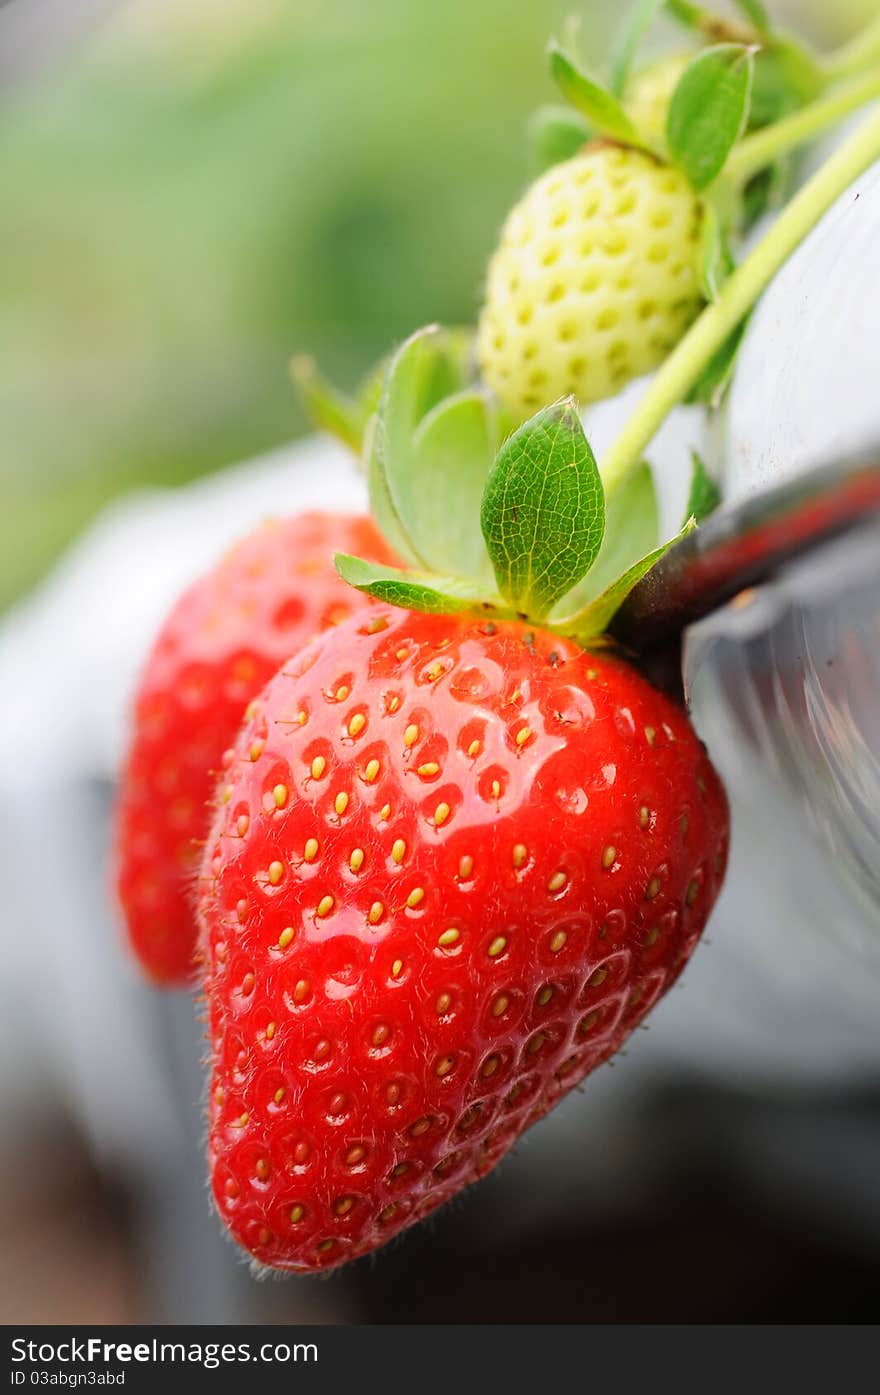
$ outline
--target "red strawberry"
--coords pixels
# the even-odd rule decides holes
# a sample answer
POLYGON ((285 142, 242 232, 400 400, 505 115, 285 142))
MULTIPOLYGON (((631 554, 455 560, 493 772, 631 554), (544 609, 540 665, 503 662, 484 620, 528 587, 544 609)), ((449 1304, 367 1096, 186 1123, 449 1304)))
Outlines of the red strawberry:
POLYGON ((679 974, 722 886, 729 818, 721 784, 684 714, 625 662, 519 623, 383 609, 352 618, 308 646, 255 700, 220 786, 220 802, 205 853, 200 896, 212 1040, 210 1151, 214 1197, 230 1233, 260 1264, 290 1270, 328 1268, 372 1250, 492 1168, 528 1126, 618 1047, 679 974))
POLYGON ((310 513, 267 523, 235 546, 214 570, 191 585, 173 609, 151 650, 136 698, 133 737, 122 781, 117 830, 118 892, 126 918, 130 942, 145 972, 158 984, 185 984, 192 978, 195 935, 190 886, 210 818, 206 810, 225 749, 231 744, 246 705, 288 656, 316 634, 363 607, 367 599, 339 580, 330 558, 338 546, 366 549, 372 559, 387 560, 390 554, 367 517, 310 513))

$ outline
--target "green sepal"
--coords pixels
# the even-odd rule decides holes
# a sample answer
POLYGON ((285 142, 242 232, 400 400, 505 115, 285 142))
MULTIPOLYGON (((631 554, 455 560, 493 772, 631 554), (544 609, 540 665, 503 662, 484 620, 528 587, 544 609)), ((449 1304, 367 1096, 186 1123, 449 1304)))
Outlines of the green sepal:
POLYGON ((323 376, 309 355, 297 355, 290 362, 290 374, 307 415, 314 426, 335 436, 357 454, 361 453, 364 431, 370 413, 363 403, 339 390, 323 376))
POLYGON ((604 495, 598 468, 573 400, 569 397, 547 407, 521 425, 500 448, 487 481, 481 508, 482 531, 500 592, 516 612, 539 621, 586 575, 598 556, 604 535, 604 495))
POLYGON ((569 107, 558 105, 546 105, 537 109, 529 120, 527 134, 532 166, 536 176, 547 169, 572 157, 595 134, 587 121, 569 107))
POLYGON ((418 472, 414 444, 416 430, 429 412, 444 399, 461 390, 467 369, 467 358, 460 335, 430 325, 408 338, 392 357, 387 369, 371 437, 367 471, 371 508, 381 532, 402 558, 426 570, 431 566, 410 526, 408 504, 411 493, 418 485, 418 472))
POLYGON ((614 44, 611 65, 611 92, 620 99, 625 95, 628 81, 632 71, 636 55, 640 44, 660 10, 665 6, 666 0, 637 0, 630 10, 614 44))
POLYGON ((763 39, 769 39, 773 32, 773 27, 769 16, 762 0, 734 0, 734 4, 751 23, 755 30, 757 36, 763 39))
POLYGON ((605 631, 614 615, 633 588, 670 549, 698 525, 692 517, 674 537, 657 547, 633 564, 598 596, 579 611, 563 619, 553 622, 554 631, 571 637, 582 643, 587 643, 605 631))
POLYGON ((598 596, 635 562, 657 546, 659 535, 659 515, 654 476, 648 463, 644 462, 622 480, 618 488, 605 498, 605 529, 602 545, 594 564, 586 575, 562 600, 555 609, 570 613, 581 609, 598 596))
POLYGON ((667 119, 667 146, 671 159, 681 167, 696 190, 703 190, 719 175, 731 151, 747 126, 754 67, 754 50, 739 44, 720 44, 704 50, 689 62, 672 96, 667 119))
POLYGON ((586 75, 566 56, 558 44, 552 42, 548 49, 552 77, 563 96, 583 115, 597 133, 625 144, 641 147, 643 143, 622 105, 617 98, 586 75))
POLYGON ((715 480, 711 477, 698 453, 692 449, 692 474, 685 514, 685 523, 692 517, 698 525, 717 508, 721 501, 721 492, 715 480))
POLYGON ((498 598, 494 598, 477 584, 455 577, 408 571, 380 565, 346 554, 335 554, 334 564, 340 577, 355 588, 377 599, 393 605, 425 613, 446 614, 470 610, 507 616, 511 613, 498 598))

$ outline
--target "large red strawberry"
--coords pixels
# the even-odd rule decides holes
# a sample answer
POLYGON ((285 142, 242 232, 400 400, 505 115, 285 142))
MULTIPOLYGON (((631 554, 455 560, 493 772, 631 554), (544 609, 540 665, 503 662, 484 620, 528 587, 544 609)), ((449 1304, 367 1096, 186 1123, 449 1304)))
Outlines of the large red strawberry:
POLYGON ((200 907, 209 945, 208 991, 212 1017, 211 1162, 215 1203, 234 1237, 261 1264, 288 1269, 329 1267, 371 1250, 494 1166, 525 1129, 618 1047, 677 976, 698 938, 721 885, 727 851, 728 813, 719 781, 684 714, 625 663, 522 624, 387 610, 353 618, 300 653, 254 703, 221 786, 221 805, 207 850, 200 907))
POLYGON ((717 896, 725 868, 729 820, 722 788, 684 713, 608 647, 601 634, 619 602, 658 556, 650 472, 635 468, 608 498, 572 404, 555 404, 524 424, 494 453, 488 403, 465 389, 438 403, 435 385, 449 375, 448 346, 433 330, 407 341, 388 369, 369 461, 373 504, 409 572, 338 556, 340 572, 385 605, 350 619, 291 658, 252 705, 218 789, 218 807, 202 864, 200 896, 212 1065, 210 1143, 213 1191, 221 1215, 238 1242, 261 1264, 291 1270, 330 1267, 374 1248, 492 1167, 526 1128, 621 1043, 681 971, 717 896))
POLYGON ((340 580, 332 565, 333 550, 345 546, 383 560, 390 555, 369 519, 363 516, 310 513, 267 523, 235 546, 214 570, 191 585, 172 610, 151 651, 136 695, 133 736, 124 771, 117 817, 117 883, 131 945, 143 969, 157 984, 186 984, 192 979, 195 930, 192 901, 195 870, 210 819, 207 809, 223 754, 232 741, 245 708, 286 658, 314 635, 363 608, 364 598, 340 580))

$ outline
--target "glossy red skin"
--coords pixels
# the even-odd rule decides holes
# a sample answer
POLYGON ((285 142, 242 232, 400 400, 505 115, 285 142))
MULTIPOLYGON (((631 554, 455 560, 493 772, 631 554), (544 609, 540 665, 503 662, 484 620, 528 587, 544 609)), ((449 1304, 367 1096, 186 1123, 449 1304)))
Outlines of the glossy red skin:
POLYGON ((225 750, 230 746, 247 705, 288 657, 318 633, 368 605, 367 599, 340 580, 331 561, 337 549, 384 561, 394 560, 368 517, 313 512, 268 522, 234 546, 215 569, 192 584, 175 605, 154 644, 136 694, 132 738, 122 778, 117 810, 116 861, 117 888, 131 947, 148 978, 163 986, 188 985, 195 975, 196 930, 193 909, 195 875, 211 816, 209 806, 225 750))
POLYGON ((620 659, 582 650, 516 623, 492 627, 464 617, 429 617, 391 609, 352 619, 312 644, 259 696, 236 744, 203 863, 200 902, 212 1043, 210 1158, 215 1204, 233 1236, 260 1264, 290 1270, 328 1268, 375 1248, 492 1168, 525 1129, 618 1047, 677 976, 697 941, 722 884, 728 840, 728 810, 720 782, 684 714, 620 659), (460 931, 455 944, 438 943, 451 927, 460 931), (280 810, 272 792, 280 784, 288 791, 280 810), (349 865, 355 848, 365 854, 359 871, 349 865))

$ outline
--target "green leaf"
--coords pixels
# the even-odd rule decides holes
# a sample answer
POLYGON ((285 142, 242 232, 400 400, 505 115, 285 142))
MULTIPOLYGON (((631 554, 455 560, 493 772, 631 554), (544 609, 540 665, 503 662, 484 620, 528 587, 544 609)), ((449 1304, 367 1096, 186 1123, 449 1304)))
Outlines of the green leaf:
POLYGON ((410 337, 392 357, 386 375, 373 430, 368 461, 368 482, 371 506, 376 522, 387 540, 404 559, 425 568, 429 565, 410 529, 406 515, 408 499, 417 485, 414 437, 419 424, 437 403, 461 388, 464 368, 459 340, 431 325, 410 337))
POLYGON ((706 202, 703 209, 703 218, 700 243, 700 276, 701 290, 705 299, 711 302, 717 299, 719 291, 733 270, 735 264, 727 243, 721 223, 716 210, 710 202, 706 202))
POLYGON ((553 629, 587 643, 605 631, 614 615, 633 588, 672 547, 696 527, 696 521, 691 517, 681 530, 671 539, 654 549, 631 566, 596 598, 578 612, 567 619, 555 623, 553 629))
POLYGON ((500 603, 496 606, 491 596, 478 586, 456 577, 435 575, 401 570, 377 564, 345 554, 335 554, 334 561, 337 571, 343 580, 367 594, 392 605, 427 613, 456 613, 469 609, 505 614, 510 614, 500 603))
POLYGON ((660 10, 665 6, 666 0, 637 0, 630 11, 614 45, 611 66, 611 91, 618 97, 622 97, 625 93, 637 51, 641 42, 660 10))
POLYGON ((733 374, 735 363, 748 321, 747 316, 733 331, 705 365, 699 377, 685 398, 688 403, 705 403, 713 407, 719 406, 733 374))
POLYGON ((590 571, 563 599, 557 609, 569 613, 579 610, 603 591, 635 562, 658 544, 659 518, 654 476, 649 465, 644 461, 639 467, 623 479, 622 483, 605 500, 605 530, 601 549, 590 571))
POLYGON ((692 450, 692 474, 688 500, 685 512, 685 522, 692 517, 699 524, 717 508, 721 500, 720 488, 708 473, 704 464, 696 451, 692 450))
POLYGON ((596 131, 622 143, 639 146, 641 141, 623 107, 616 97, 596 83, 576 67, 555 42, 550 44, 549 50, 551 74, 562 95, 582 114, 596 131))
POLYGON ((762 0, 733 0, 737 7, 752 24, 758 36, 769 39, 773 31, 770 19, 762 0))
POLYGON ((418 551, 432 570, 462 576, 492 578, 492 571, 480 526, 480 504, 497 445, 494 426, 486 394, 471 388, 441 401, 421 421, 412 442, 414 467, 412 475, 401 479, 392 471, 391 482, 403 519, 418 551))
POLYGON ((488 479, 481 508, 482 529, 501 595, 520 613, 539 621, 586 575, 598 555, 604 534, 604 495, 597 466, 572 399, 565 399, 544 409, 524 423, 501 447, 488 479))
POLYGON ((577 112, 560 105, 546 105, 535 111, 529 121, 527 133, 533 165, 536 174, 572 157, 592 135, 591 127, 577 112))
POLYGON ((308 417, 315 426, 335 436, 358 455, 361 451, 364 431, 368 415, 361 403, 338 390, 321 374, 312 358, 307 355, 296 355, 290 363, 290 373, 308 417))
POLYGON ((738 44, 723 44, 706 49, 690 62, 673 93, 667 120, 667 144, 671 158, 684 170, 695 189, 702 190, 716 178, 747 124, 754 66, 754 50, 738 44))

